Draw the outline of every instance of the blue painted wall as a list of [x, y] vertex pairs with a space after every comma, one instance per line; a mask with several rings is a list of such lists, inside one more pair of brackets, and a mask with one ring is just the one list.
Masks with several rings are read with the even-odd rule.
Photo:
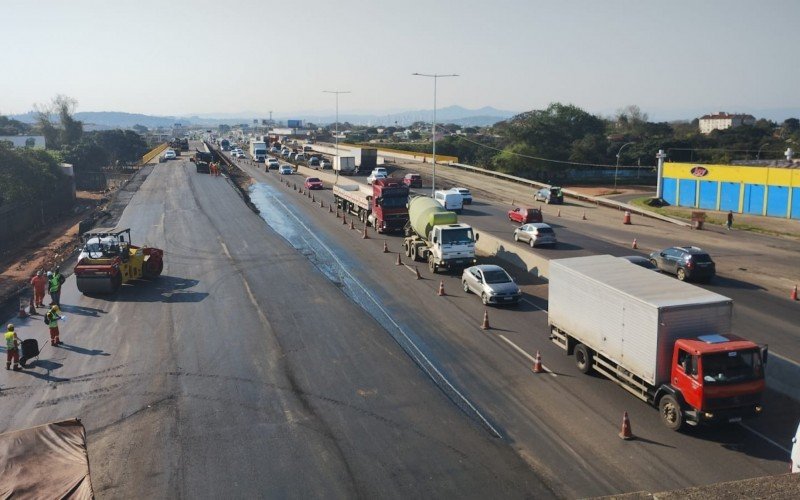
[[697, 182], [692, 179], [680, 179], [679, 182], [680, 183], [679, 198], [678, 202], [679, 206], [688, 207], [694, 207], [696, 202], [696, 188]]
[[671, 205], [677, 205], [677, 180], [673, 178], [663, 178], [662, 183], [662, 193], [663, 199]]
[[786, 217], [788, 212], [789, 192], [789, 186], [768, 186], [767, 214], [769, 216], [782, 217]]
[[763, 211], [764, 191], [764, 185], [748, 184], [744, 184], [744, 195], [743, 210], [745, 213], [757, 215], [762, 215]]
[[733, 210], [735, 212], [739, 212], [739, 199], [741, 187], [741, 183], [731, 182], [723, 182], [721, 187], [720, 200], [720, 210], [723, 211]]
[[717, 198], [718, 182], [714, 181], [704, 181], [700, 180], [700, 191], [699, 204], [700, 208], [707, 209], [716, 210], [717, 206]]
[[793, 187], [792, 190], [792, 201], [791, 218], [796, 219], [800, 219], [800, 187]]

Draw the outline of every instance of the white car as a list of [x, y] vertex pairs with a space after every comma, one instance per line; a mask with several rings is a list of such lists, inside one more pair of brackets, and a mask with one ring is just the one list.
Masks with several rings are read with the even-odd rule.
[[551, 226], [545, 223], [529, 223], [515, 229], [513, 237], [516, 242], [527, 242], [531, 247], [544, 245], [557, 246], [557, 238]]
[[169, 149], [165, 151], [164, 155], [164, 159], [167, 160], [176, 159], [177, 156], [174, 150], [170, 149]]
[[462, 205], [472, 204], [473, 199], [470, 191], [468, 188], [460, 187], [454, 187], [449, 191], [455, 192], [461, 194], [462, 198]]
[[495, 304], [517, 304], [521, 297], [521, 292], [518, 286], [511, 276], [502, 268], [496, 265], [478, 265], [464, 269], [462, 276], [462, 286], [466, 293], [474, 293], [480, 297], [484, 305]]
[[275, 158], [271, 157], [267, 159], [267, 168], [270, 169], [275, 169], [279, 168], [279, 161]]
[[377, 167], [372, 170], [372, 174], [382, 174], [387, 177], [388, 177], [388, 171], [383, 167]]
[[367, 183], [371, 185], [377, 180], [380, 179], [387, 179], [387, 175], [384, 173], [382, 173], [373, 171], [367, 178]]
[[291, 165], [281, 165], [279, 171], [280, 175], [289, 175], [293, 174], [293, 169]]

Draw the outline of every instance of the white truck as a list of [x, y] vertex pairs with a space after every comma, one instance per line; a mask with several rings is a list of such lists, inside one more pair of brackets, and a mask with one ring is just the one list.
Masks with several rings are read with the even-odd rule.
[[551, 260], [549, 266], [549, 304], [548, 319], [552, 341], [574, 356], [577, 367], [583, 373], [596, 372], [612, 380], [637, 397], [659, 409], [663, 423], [673, 431], [689, 425], [735, 422], [761, 413], [761, 398], [765, 385], [766, 348], [731, 334], [732, 300], [699, 287], [678, 281], [610, 255], [593, 256]]
[[267, 143], [259, 139], [253, 139], [250, 143], [250, 150], [249, 152], [253, 160], [259, 163], [263, 163], [266, 159], [267, 153]]
[[333, 170], [343, 175], [351, 175], [356, 173], [355, 157], [351, 156], [334, 156], [333, 161]]
[[406, 256], [414, 260], [427, 261], [430, 272], [436, 273], [441, 269], [462, 269], [476, 263], [475, 252], [475, 243], [478, 237], [471, 226], [458, 222], [456, 213], [446, 210], [432, 198], [424, 196], [411, 197], [408, 203], [408, 222], [405, 227], [404, 250]]

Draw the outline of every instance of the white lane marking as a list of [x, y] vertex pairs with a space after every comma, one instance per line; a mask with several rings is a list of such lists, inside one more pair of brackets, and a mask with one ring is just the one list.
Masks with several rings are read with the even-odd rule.
[[740, 422], [740, 426], [744, 428], [759, 437], [763, 439], [774, 446], [780, 449], [788, 454], [791, 454], [790, 450], [786, 448], [769, 438], [763, 434], [748, 426]]
[[417, 353], [440, 378], [474, 413], [482, 422], [495, 436], [500, 437], [501, 435], [477, 409], [470, 400], [460, 393], [429, 359], [415, 343], [411, 339], [399, 324], [393, 319], [389, 313], [373, 296], [360, 281], [353, 276], [347, 267], [335, 253], [332, 249], [327, 246], [293, 211], [289, 210], [288, 206], [275, 196], [271, 195], [272, 199], [277, 203], [281, 205], [285, 210], [284, 214], [289, 216], [305, 229], [308, 234], [315, 239], [320, 246], [324, 248], [329, 254], [339, 265], [341, 270], [353, 281], [384, 315], [389, 322], [400, 332], [409, 344], [413, 346]]
[[531, 305], [535, 308], [539, 310], [544, 312], [548, 312], [547, 309], [545, 309], [539, 306], [528, 300], [523, 298], [522, 301], [523, 301]]
[[[535, 358], [529, 354], [513, 342], [500, 333], [498, 336], [521, 354], [531, 361], [533, 363], [535, 363]], [[556, 377], [558, 375], [552, 372], [552, 371], [542, 364], [542, 368], [548, 373], [552, 376]]]

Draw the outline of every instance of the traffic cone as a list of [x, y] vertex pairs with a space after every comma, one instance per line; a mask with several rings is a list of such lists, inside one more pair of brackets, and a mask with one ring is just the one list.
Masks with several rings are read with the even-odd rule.
[[337, 207], [336, 214], [336, 218], [339, 218], [340, 216], [338, 208]]
[[320, 208], [324, 208], [324, 201], [322, 200], [320, 200]]
[[631, 216], [630, 211], [626, 210], [623, 217], [623, 224], [626, 225], [630, 225], [631, 223]]
[[363, 230], [362, 239], [369, 239], [368, 232], [368, 226], [367, 227], [366, 223]]
[[797, 285], [795, 285], [791, 293], [790, 298], [791, 300], [796, 301], [798, 300], [798, 289]]
[[619, 433], [619, 437], [624, 440], [630, 440], [634, 437], [632, 433], [631, 426], [629, 418], [627, 411], [624, 411], [621, 432]]
[[415, 275], [415, 279], [418, 280], [422, 279], [421, 275], [420, 274], [417, 266], [414, 267]]
[[398, 266], [402, 265], [401, 257], [400, 253], [397, 254], [397, 258], [396, 265]]
[[541, 373], [544, 371], [542, 365], [540, 352], [537, 350], [532, 368], [533, 373]]
[[488, 313], [488, 310], [485, 310], [481, 327], [482, 330], [486, 330], [490, 329]]
[[316, 199], [315, 201], [315, 198], [313, 194], [311, 196], [312, 203], [315, 203]]
[[351, 218], [350, 225], [350, 229], [353, 230], [355, 229], [354, 223], [352, 219]]
[[635, 237], [632, 243], [632, 249], [638, 249], [637, 239]]
[[345, 213], [343, 211], [342, 216], [342, 224], [345, 225], [347, 224], [346, 217]]
[[386, 241], [384, 241], [383, 246], [383, 253], [388, 253], [389, 251], [388, 246]]
[[445, 296], [446, 294], [444, 288], [444, 284], [443, 280], [440, 280], [440, 282], [437, 294], [439, 296]]
[[297, 186], [295, 182], [293, 185], [293, 190], [296, 191], [297, 191]]
[[582, 216], [582, 220], [587, 220], [585, 211], [584, 211]]
[[559, 208], [557, 211], [557, 217], [561, 217], [561, 211]]
[[329, 213], [333, 213], [333, 209], [331, 205], [328, 206], [329, 210]]
[[25, 309], [26, 308], [26, 304], [24, 299], [20, 299], [18, 315], [19, 318], [27, 318], [28, 314]]

